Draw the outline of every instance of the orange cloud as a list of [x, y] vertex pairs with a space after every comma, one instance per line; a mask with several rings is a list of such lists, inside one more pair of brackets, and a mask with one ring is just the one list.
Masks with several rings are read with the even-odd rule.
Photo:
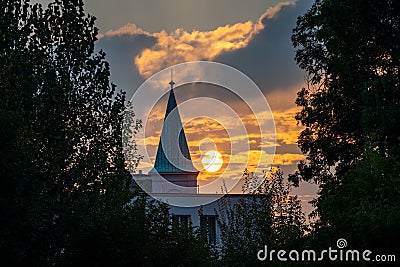
[[298, 136], [303, 128], [297, 125], [297, 120], [296, 122], [295, 116], [299, 109], [298, 107], [294, 107], [287, 110], [278, 112], [273, 112], [275, 122], [276, 130], [276, 138], [278, 142], [282, 142], [284, 144], [297, 144]]
[[[209, 150], [212, 148], [206, 148], [201, 149], [201, 141], [206, 138], [211, 140], [216, 147], [212, 147], [222, 153], [224, 162], [220, 172], [216, 173], [209, 173], [205, 171], [201, 171], [198, 179], [207, 182], [214, 180], [218, 175], [224, 171], [227, 176], [233, 179], [240, 178], [246, 166], [251, 171], [266, 169], [268, 164], [271, 160], [273, 155], [269, 155], [264, 151], [260, 150], [260, 143], [261, 137], [257, 127], [249, 128], [247, 135], [229, 136], [223, 126], [213, 119], [205, 118], [196, 118], [185, 124], [185, 131], [194, 164], [200, 170], [202, 169], [201, 158], [204, 149]], [[276, 137], [277, 143], [269, 145], [278, 146], [297, 143], [297, 137], [302, 128], [298, 126], [294, 117], [299, 108], [293, 106], [285, 110], [281, 110], [273, 112], [276, 128]], [[156, 148], [158, 145], [163, 115], [162, 109], [156, 109], [149, 120], [148, 127], [156, 125], [160, 127], [152, 127], [147, 130], [145, 143], [150, 154], [150, 159], [154, 162], [155, 158]], [[283, 154], [275, 154], [272, 165], [294, 165], [305, 157], [297, 151], [291, 151]], [[250, 142], [250, 151], [235, 153], [232, 149], [231, 145], [235, 143], [243, 143]], [[252, 123], [251, 116], [246, 114], [241, 117], [247, 125]], [[234, 126], [234, 122], [226, 123], [230, 127]], [[220, 118], [221, 121], [228, 120], [231, 118]], [[229, 162], [231, 164], [230, 168], [226, 169]], [[141, 165], [140, 168], [145, 168], [149, 166]], [[255, 143], [254, 147], [251, 142]]]
[[252, 24], [249, 20], [248, 22], [223, 26], [211, 31], [204, 32], [198, 31], [187, 32], [183, 30], [178, 29], [169, 34], [164, 31], [153, 34], [157, 39], [157, 43], [151, 48], [145, 49], [135, 59], [135, 63], [141, 75], [147, 77], [168, 66], [184, 62], [200, 60], [211, 60], [222, 53], [239, 49], [247, 46], [254, 29]]
[[219, 27], [211, 31], [200, 31], [194, 30], [190, 32], [181, 29], [177, 29], [170, 33], [163, 31], [155, 33], [150, 33], [139, 28], [134, 24], [128, 24], [114, 31], [110, 31], [97, 37], [102, 38], [106, 36], [125, 35], [146, 35], [156, 39], [156, 43], [150, 48], [144, 49], [134, 60], [140, 74], [144, 77], [148, 77], [157, 72], [169, 66], [180, 63], [199, 60], [212, 60], [222, 53], [232, 51], [246, 47], [251, 40], [266, 26], [262, 23], [264, 18], [272, 18], [285, 6], [292, 4], [288, 2], [282, 2], [266, 10], [256, 22], [248, 21]]
[[152, 34], [142, 29], [137, 27], [136, 25], [132, 23], [129, 23], [116, 30], [111, 30], [109, 31], [104, 34], [100, 34], [96, 37], [99, 39], [106, 37], [114, 36], [131, 35], [138, 35], [142, 34], [144, 35], [151, 36]]

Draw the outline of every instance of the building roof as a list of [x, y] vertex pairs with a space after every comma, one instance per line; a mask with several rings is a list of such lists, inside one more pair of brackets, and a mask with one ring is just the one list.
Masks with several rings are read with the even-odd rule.
[[170, 173], [176, 173], [199, 172], [194, 167], [192, 163], [190, 153], [181, 120], [174, 92], [173, 86], [175, 83], [171, 80], [170, 84], [171, 86], [167, 107], [159, 143], [154, 168], [149, 172]]

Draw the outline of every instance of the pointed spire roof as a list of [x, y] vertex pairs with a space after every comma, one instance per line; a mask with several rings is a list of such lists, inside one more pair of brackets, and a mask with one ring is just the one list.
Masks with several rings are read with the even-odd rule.
[[192, 163], [190, 153], [181, 120], [173, 88], [174, 84], [171, 69], [171, 82], [169, 83], [171, 87], [166, 111], [161, 135], [159, 143], [154, 167], [150, 172], [169, 173], [199, 172], [194, 167]]

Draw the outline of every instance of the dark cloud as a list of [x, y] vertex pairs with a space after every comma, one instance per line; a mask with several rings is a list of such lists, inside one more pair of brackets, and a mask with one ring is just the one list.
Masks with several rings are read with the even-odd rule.
[[[221, 25], [232, 24], [249, 20], [255, 21], [267, 8], [276, 5], [281, 0], [217, 0], [186, 1], [180, 0], [112, 0], [85, 0], [85, 7], [88, 12], [98, 18], [97, 25], [103, 33], [109, 30], [118, 28], [129, 22], [135, 23], [140, 27], [148, 31], [156, 32], [164, 29], [168, 32], [181, 28], [189, 31], [195, 29], [204, 31], [213, 29]], [[34, 3], [40, 2], [46, 6], [53, 0], [30, 0]], [[291, 2], [294, 0], [287, 0]]]
[[280, 145], [276, 147], [276, 153], [279, 154], [292, 153], [296, 153], [301, 154], [301, 153], [300, 149], [299, 149], [297, 144], [286, 144], [281, 140], [277, 140], [277, 143]]
[[312, 4], [312, 0], [300, 0], [294, 5], [282, 7], [279, 13], [273, 18], [264, 18], [263, 23], [265, 27], [249, 44], [247, 47], [221, 55], [214, 60], [216, 61], [230, 65], [242, 71], [255, 81], [265, 94], [275, 90], [289, 89], [301, 83], [304, 79], [304, 74], [297, 66], [294, 59], [295, 52], [291, 42], [291, 38], [292, 30], [296, 24], [297, 17], [303, 14]]
[[111, 75], [111, 80], [120, 88], [127, 92], [127, 99], [130, 99], [133, 93], [143, 81], [143, 79], [140, 75], [135, 65], [134, 59], [144, 48], [151, 47], [156, 41], [154, 37], [142, 34], [130, 35], [106, 36], [97, 41], [96, 46], [97, 50], [103, 49], [107, 54], [106, 59], [110, 63]]

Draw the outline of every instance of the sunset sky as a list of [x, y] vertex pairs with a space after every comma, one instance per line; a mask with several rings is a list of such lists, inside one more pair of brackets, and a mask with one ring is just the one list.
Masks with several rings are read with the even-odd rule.
[[[215, 61], [229, 65], [243, 72], [257, 84], [266, 98], [272, 110], [276, 127], [276, 152], [273, 164], [281, 166], [285, 174], [293, 172], [298, 161], [304, 158], [297, 147], [296, 140], [301, 128], [297, 126], [294, 117], [297, 109], [294, 103], [297, 91], [304, 85], [304, 74], [297, 66], [294, 60], [294, 50], [290, 40], [292, 29], [295, 25], [297, 17], [305, 12], [312, 4], [311, 0], [286, 1], [270, 0], [206, 0], [198, 1], [176, 0], [117, 0], [113, 1], [101, 0], [86, 0], [86, 12], [97, 17], [97, 25], [100, 31], [96, 47], [105, 51], [111, 67], [111, 79], [120, 88], [126, 91], [128, 99], [132, 96], [137, 88], [150, 76], [167, 67], [183, 62], [200, 60]], [[204, 118], [186, 121], [189, 116], [181, 111], [181, 116], [183, 121], [193, 160], [198, 160], [202, 152], [213, 147], [222, 154], [224, 162], [239, 160], [241, 155], [231, 154], [229, 137], [223, 127], [218, 121]], [[201, 85], [181, 86], [176, 89], [176, 97], [179, 104], [191, 98], [204, 95], [218, 99], [238, 110], [242, 119], [251, 116], [238, 100], [224, 93], [224, 88]], [[149, 154], [154, 160], [166, 106], [166, 98], [164, 96], [154, 108], [146, 128], [146, 143]], [[251, 127], [252, 123], [249, 119], [247, 123], [250, 143], [250, 161], [248, 165], [250, 172], [256, 160], [251, 159], [262, 157], [257, 149], [259, 133]], [[308, 184], [303, 184], [293, 192], [299, 194], [304, 202], [309, 201], [315, 195], [316, 187]], [[206, 183], [213, 175], [202, 170], [199, 176], [200, 183]], [[222, 113], [217, 115], [220, 121], [228, 121], [229, 117]], [[238, 168], [231, 173], [239, 178], [243, 170]], [[140, 167], [146, 172], [152, 167], [144, 163]], [[159, 89], [168, 92], [169, 85], [166, 83], [164, 88]], [[47, 5], [48, 1], [32, 1]], [[180, 79], [177, 72], [175, 80]], [[192, 106], [194, 109], [203, 107]]]

